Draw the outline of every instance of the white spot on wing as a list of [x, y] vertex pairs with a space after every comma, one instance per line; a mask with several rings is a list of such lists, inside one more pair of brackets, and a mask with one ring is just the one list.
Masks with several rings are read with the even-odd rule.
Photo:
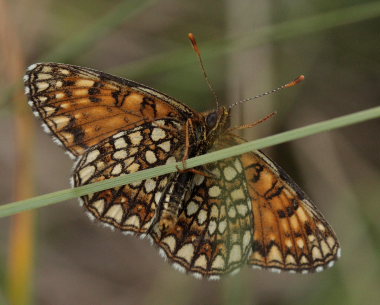
[[85, 213], [91, 221], [94, 221], [96, 219], [91, 213], [87, 211], [86, 213], [85, 211]]
[[30, 65], [27, 69], [28, 71], [32, 71], [33, 70], [37, 67], [37, 64], [34, 64]]
[[158, 204], [159, 203], [162, 196], [162, 192], [156, 192], [155, 195], [155, 203]]
[[220, 234], [223, 234], [227, 226], [227, 223], [225, 219], [221, 221], [220, 221], [218, 226], [218, 230]]
[[102, 214], [104, 210], [105, 201], [103, 199], [99, 199], [101, 200], [98, 200], [92, 203], [93, 206], [95, 207], [99, 214]]
[[151, 192], [155, 189], [156, 185], [156, 184], [155, 180], [154, 180], [150, 178], [151, 179], [146, 179], [145, 182], [144, 186], [145, 186], [146, 193], [150, 193]]
[[209, 276], [208, 279], [208, 280], [213, 281], [221, 279], [220, 278], [220, 276], [216, 275], [211, 275], [213, 276]]
[[177, 162], [174, 156], [172, 156], [168, 158], [166, 162], [166, 164], [172, 164]]
[[122, 165], [119, 163], [117, 163], [113, 168], [111, 172], [111, 173], [113, 176], [117, 176], [121, 173], [122, 169]]
[[100, 154], [99, 150], [92, 150], [92, 151], [88, 153], [86, 159], [86, 163], [90, 163], [94, 161], [99, 155]]
[[198, 216], [197, 220], [198, 220], [199, 225], [201, 225], [206, 221], [207, 217], [207, 213], [206, 211], [202, 209], [199, 213]]
[[262, 270], [263, 268], [261, 266], [255, 265], [250, 266], [252, 267], [252, 269]]
[[330, 261], [327, 265], [328, 268], [330, 268], [334, 265], [335, 261]]
[[53, 121], [56, 126], [57, 129], [61, 129], [66, 126], [67, 126], [70, 121], [70, 117], [66, 116], [54, 116], [56, 117], [51, 117], [51, 119], [49, 120]]
[[197, 279], [202, 279], [202, 275], [199, 273], [191, 273], [192, 276]]
[[57, 94], [56, 92], [55, 98], [58, 99], [63, 99], [65, 96], [66, 95], [62, 92], [58, 92]]
[[213, 235], [217, 227], [217, 223], [213, 220], [209, 222], [208, 230], [210, 235]]
[[182, 258], [189, 263], [191, 263], [192, 258], [194, 254], [194, 247], [192, 243], [188, 243], [190, 244], [185, 244], [184, 246], [179, 249], [176, 255]]
[[49, 83], [45, 82], [38, 82], [36, 83], [37, 91], [40, 92], [45, 90], [49, 87]]
[[324, 268], [322, 266], [318, 266], [315, 270], [317, 272], [322, 272]]
[[83, 184], [90, 179], [95, 172], [96, 169], [95, 166], [89, 165], [91, 166], [87, 166], [81, 169], [78, 174], [81, 179], [81, 184]]
[[120, 150], [116, 151], [113, 155], [113, 158], [119, 160], [121, 160], [126, 159], [127, 155], [127, 152], [124, 150]]
[[191, 200], [187, 206], [186, 211], [188, 216], [190, 216], [196, 213], [199, 207], [198, 204], [193, 201], [192, 202]]
[[128, 135], [128, 136], [130, 140], [133, 145], [139, 145], [143, 138], [140, 131], [136, 131], [138, 132], [134, 132]]
[[131, 164], [129, 167], [128, 165], [127, 172], [130, 173], [134, 173], [138, 171], [140, 167], [140, 164], [136, 163]]
[[84, 203], [82, 199], [79, 197], [78, 199], [80, 207], [83, 207]]
[[48, 66], [44, 66], [42, 69], [42, 73], [43, 72], [47, 73], [52, 72], [52, 67]]
[[159, 147], [166, 152], [169, 152], [170, 150], [170, 141], [167, 141], [163, 142], [159, 144], [158, 143], [158, 147]]
[[227, 181], [231, 181], [232, 180], [236, 177], [237, 173], [237, 172], [234, 167], [229, 166], [225, 168], [224, 167], [223, 173]]
[[173, 263], [172, 266], [173, 268], [182, 273], [185, 273], [186, 271], [186, 269], [177, 263]]
[[68, 75], [70, 74], [69, 70], [64, 69], [60, 69], [59, 71], [61, 74]]
[[208, 268], [207, 267], [207, 260], [206, 255], [203, 254], [201, 255], [195, 260], [194, 265], [194, 266], [203, 268], [204, 269]]
[[242, 189], [243, 188], [238, 188], [240, 189], [235, 189], [231, 194], [231, 198], [235, 201], [240, 200], [245, 198], [245, 195]]
[[163, 243], [169, 248], [172, 253], [174, 252], [176, 245], [176, 239], [172, 236], [167, 236], [169, 237], [165, 237], [162, 241], [162, 243]]
[[232, 218], [235, 218], [236, 214], [236, 210], [234, 206], [231, 206], [228, 211], [228, 216]]
[[241, 216], [245, 216], [247, 214], [248, 210], [248, 209], [247, 205], [241, 204], [236, 207], [238, 212]]
[[217, 197], [221, 194], [221, 190], [220, 187], [215, 185], [216, 186], [212, 186], [209, 190], [208, 193], [210, 197]]
[[281, 270], [276, 268], [270, 268], [269, 270], [274, 273], [281, 273]]
[[39, 73], [37, 75], [37, 79], [40, 80], [44, 80], [52, 78], [52, 75], [51, 74]]
[[94, 83], [94, 81], [92, 80], [84, 79], [80, 79], [76, 81], [75, 85], [79, 87], [92, 87]]
[[133, 215], [126, 219], [127, 220], [123, 223], [126, 225], [134, 226], [135, 227], [139, 228], [140, 226], [140, 219], [137, 215]]
[[232, 247], [230, 252], [229, 263], [238, 262], [241, 260], [241, 250], [240, 245], [236, 244], [235, 243]]
[[145, 159], [146, 159], [148, 163], [152, 164], [156, 162], [157, 160], [156, 156], [153, 151], [149, 150], [147, 151], [146, 151], [145, 155]]
[[105, 215], [107, 217], [109, 217], [115, 220], [116, 222], [120, 223], [123, 215], [124, 213], [122, 208], [120, 204], [116, 204], [112, 205], [110, 209], [109, 209]]
[[115, 139], [123, 136], [125, 133], [124, 131], [118, 133], [114, 135], [113, 134], [113, 138], [115, 138]]
[[243, 249], [245, 249], [250, 245], [251, 241], [251, 235], [250, 231], [247, 230], [247, 232], [246, 230], [243, 236]]
[[[65, 151], [65, 154], [69, 156], [70, 159], [75, 160], [77, 157], [69, 151]], [[54, 137], [53, 140], [55, 139]]]
[[115, 148], [117, 149], [121, 149], [126, 147], [127, 145], [127, 144], [124, 139], [124, 138], [121, 137], [121, 138], [116, 139], [114, 143]]
[[166, 136], [166, 134], [164, 130], [160, 128], [154, 128], [152, 132], [151, 137], [153, 141], [157, 141], [161, 139], [164, 139]]
[[159, 249], [159, 255], [166, 261], [167, 260], [167, 256], [164, 250], [163, 249]]

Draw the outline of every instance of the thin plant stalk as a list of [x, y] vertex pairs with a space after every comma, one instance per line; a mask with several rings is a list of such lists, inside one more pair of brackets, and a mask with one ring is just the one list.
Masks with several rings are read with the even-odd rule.
[[[192, 158], [188, 159], [186, 163], [187, 167], [190, 168], [213, 162], [245, 153], [253, 150], [260, 149], [323, 132], [328, 131], [362, 122], [380, 117], [380, 106], [373, 108], [306, 126], [281, 133], [257, 140], [238, 145]], [[37, 208], [49, 205], [88, 194], [120, 186], [177, 171], [177, 167], [181, 168], [182, 164], [180, 161], [176, 163], [159, 166], [134, 173], [113, 178], [78, 187], [71, 189], [67, 189], [16, 202], [5, 204], [0, 207], [0, 218], [12, 215], [20, 212]]]

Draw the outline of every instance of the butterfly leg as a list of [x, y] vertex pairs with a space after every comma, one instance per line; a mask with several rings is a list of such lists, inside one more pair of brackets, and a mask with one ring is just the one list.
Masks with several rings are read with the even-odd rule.
[[228, 129], [228, 132], [250, 128], [251, 128], [264, 122], [269, 119], [275, 115], [276, 115], [276, 112], [272, 112], [264, 117], [252, 123], [246, 124], [239, 126], [233, 127]]
[[189, 172], [211, 178], [210, 174], [208, 174], [199, 170], [193, 168], [187, 169], [186, 162], [186, 161], [189, 157], [190, 145], [190, 139], [189, 141], [190, 135], [190, 130], [192, 130], [192, 122], [189, 118], [186, 122], [185, 127], [185, 152], [183, 157], [182, 160], [183, 169], [180, 169], [177, 165], [176, 167], [178, 171], [178, 172], [183, 173]]
[[192, 123], [190, 119], [189, 118], [186, 122], [185, 127], [185, 151], [184, 155], [182, 159], [183, 168], [186, 169], [186, 161], [189, 157], [190, 141], [189, 139], [190, 135], [190, 125], [192, 128]]
[[186, 122], [185, 127], [185, 151], [182, 159], [182, 163], [183, 169], [180, 169], [177, 165], [176, 167], [178, 171], [178, 172], [182, 173], [190, 171], [188, 170], [190, 169], [186, 169], [186, 161], [189, 157], [189, 149], [190, 145], [189, 136], [189, 129], [191, 124], [191, 120], [189, 118]]
[[182, 173], [186, 173], [189, 172], [203, 176], [209, 178], [214, 178], [215, 176], [211, 173], [207, 173], [203, 171], [195, 169], [195, 168], [186, 169], [182, 169], [178, 168], [178, 165], [177, 168], [178, 172]]

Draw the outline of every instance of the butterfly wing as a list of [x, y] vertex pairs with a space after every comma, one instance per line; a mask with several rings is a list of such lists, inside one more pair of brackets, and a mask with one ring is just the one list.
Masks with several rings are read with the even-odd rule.
[[[178, 134], [179, 123], [174, 120], [164, 119], [150, 123], [146, 123], [132, 129], [119, 132], [113, 136], [90, 148], [79, 158], [74, 169], [73, 180], [73, 186], [79, 186], [134, 172], [152, 167], [176, 162], [181, 159], [184, 151], [184, 146]], [[151, 225], [155, 216], [157, 207], [163, 192], [173, 180], [176, 173], [174, 173], [140, 181], [87, 195], [81, 197], [81, 201], [90, 214], [103, 223], [126, 232], [142, 233], [147, 232]]]
[[252, 248], [253, 252], [249, 258], [248, 264], [277, 271], [285, 271], [306, 273], [323, 270], [327, 266], [331, 266], [340, 255], [340, 247], [335, 233], [322, 215], [306, 195], [283, 170], [260, 151], [243, 154], [240, 158], [243, 165], [249, 192], [251, 198], [254, 221], [254, 238]]
[[34, 113], [44, 121], [45, 130], [51, 133], [58, 144], [62, 144], [73, 158], [82, 154], [89, 148], [112, 136], [120, 131], [132, 129], [141, 124], [163, 118], [174, 117], [181, 122], [185, 122], [187, 118], [193, 116], [194, 112], [188, 107], [166, 95], [140, 84], [91, 69], [66, 64], [48, 63], [32, 64], [28, 69], [24, 78], [25, 84], [25, 90]]
[[[156, 226], [151, 234], [153, 239], [160, 248], [162, 255], [166, 257], [180, 270], [191, 273], [197, 277], [217, 278], [221, 275], [236, 271], [245, 263], [273, 271], [306, 272], [320, 271], [326, 266], [331, 266], [340, 254], [339, 245], [335, 234], [322, 215], [302, 191], [284, 171], [260, 151], [256, 151], [203, 166], [199, 170], [211, 176], [195, 175], [191, 194], [180, 211], [176, 224], [166, 230]], [[241, 139], [231, 135], [226, 135], [216, 143], [213, 149], [221, 149], [227, 146], [241, 143]]]
[[192, 191], [186, 199], [179, 213], [175, 225], [164, 230], [160, 226], [155, 226], [151, 234], [155, 242], [161, 249], [161, 254], [169, 260], [179, 270], [188, 272], [197, 277], [206, 277], [210, 279], [216, 279], [220, 275], [238, 270], [246, 262], [251, 251], [253, 224], [251, 214], [251, 207], [248, 190], [244, 176], [242, 164], [238, 158], [231, 158], [203, 166], [199, 169], [210, 176], [195, 174], [191, 187]]

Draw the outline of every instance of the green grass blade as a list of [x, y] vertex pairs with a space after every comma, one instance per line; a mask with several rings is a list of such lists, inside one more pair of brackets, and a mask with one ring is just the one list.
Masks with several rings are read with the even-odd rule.
[[[239, 155], [250, 151], [267, 147], [323, 132], [354, 124], [368, 120], [380, 117], [380, 106], [373, 108], [306, 126], [281, 133], [214, 152], [192, 158], [187, 160], [187, 167], [190, 168], [224, 159], [230, 157]], [[72, 189], [67, 189], [35, 197], [29, 199], [11, 203], [0, 206], [0, 217], [6, 217], [24, 211], [45, 206], [84, 195], [142, 180], [161, 175], [176, 171], [176, 165], [182, 166], [181, 161], [180, 163], [160, 166], [130, 174], [121, 176]]]

